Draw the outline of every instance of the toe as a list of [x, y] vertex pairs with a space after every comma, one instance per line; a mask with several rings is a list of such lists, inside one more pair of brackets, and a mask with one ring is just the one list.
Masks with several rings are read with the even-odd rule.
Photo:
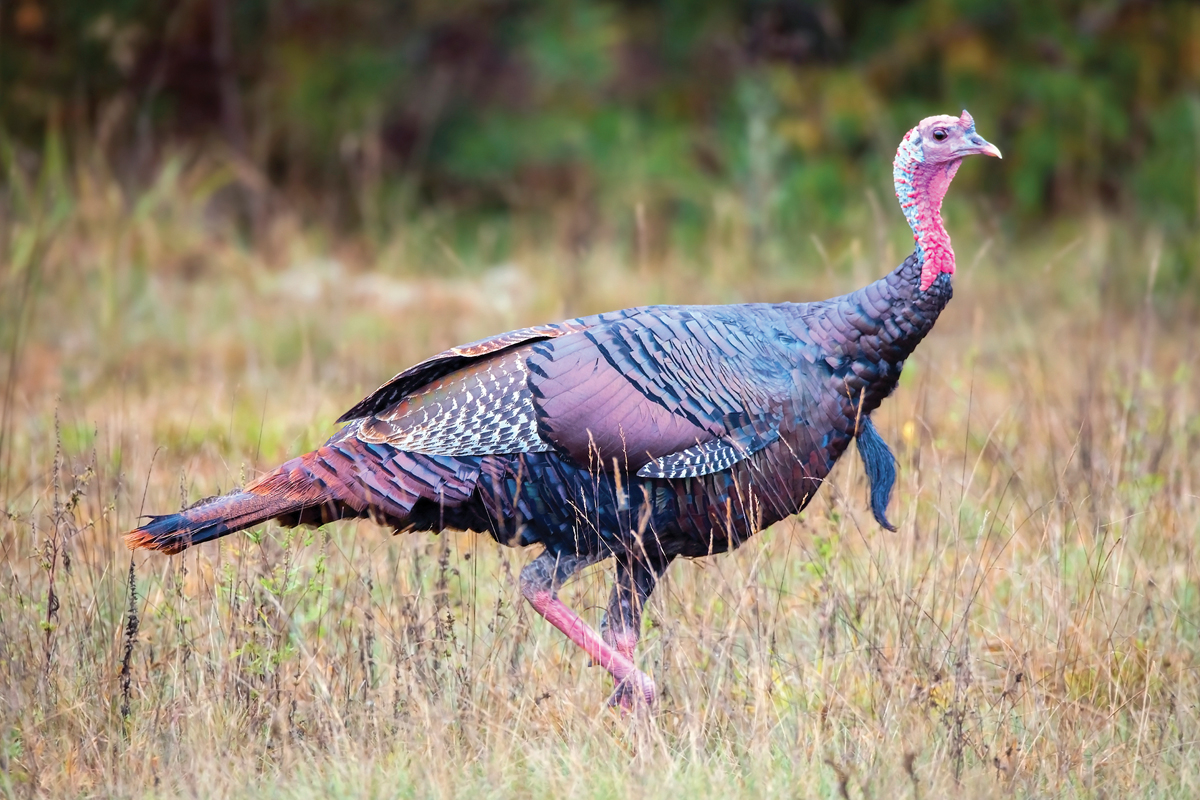
[[640, 707], [648, 708], [654, 705], [656, 698], [656, 689], [653, 679], [639, 671], [628, 676], [623, 680], [619, 682], [608, 702], [610, 707], [620, 707], [623, 712], [631, 712]]

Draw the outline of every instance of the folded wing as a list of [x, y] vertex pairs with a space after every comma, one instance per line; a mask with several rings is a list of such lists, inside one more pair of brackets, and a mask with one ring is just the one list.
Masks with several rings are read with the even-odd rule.
[[733, 311], [716, 307], [632, 309], [621, 316], [525, 329], [443, 354], [399, 375], [345, 415], [362, 415], [355, 434], [366, 443], [384, 443], [411, 452], [459, 456], [559, 451], [592, 470], [637, 472], [644, 477], [682, 478], [722, 471], [777, 441], [784, 411], [798, 389], [784, 346], [771, 330], [745, 324]]

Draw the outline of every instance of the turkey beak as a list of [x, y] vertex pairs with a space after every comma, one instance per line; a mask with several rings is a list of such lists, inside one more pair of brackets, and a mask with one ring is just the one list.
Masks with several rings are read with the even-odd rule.
[[999, 149], [976, 134], [972, 134], [966, 139], [969, 144], [964, 151], [963, 155], [976, 154], [980, 154], [997, 157], [1002, 159], [1002, 155]]

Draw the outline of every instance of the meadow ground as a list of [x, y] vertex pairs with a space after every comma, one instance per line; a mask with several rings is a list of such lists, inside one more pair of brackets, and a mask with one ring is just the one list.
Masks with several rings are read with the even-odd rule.
[[[656, 676], [663, 700], [648, 718], [623, 718], [604, 706], [610, 679], [522, 604], [514, 577], [531, 555], [467, 534], [393, 536], [368, 522], [293, 532], [271, 525], [172, 557], [125, 550], [120, 536], [143, 513], [164, 513], [231, 487], [326, 438], [338, 413], [393, 373], [440, 348], [520, 325], [639, 303], [822, 299], [881, 275], [907, 251], [901, 219], [881, 231], [868, 209], [845, 226], [862, 237], [810, 238], [787, 254], [753, 254], [735, 212], [689, 255], [622, 247], [602, 236], [583, 255], [561, 245], [554, 225], [478, 230], [480, 245], [469, 252], [440, 237], [436, 214], [416, 219], [382, 242], [338, 238], [281, 213], [251, 247], [208, 216], [213, 170], [174, 161], [150, 190], [131, 200], [99, 169], [79, 170], [54, 191], [36, 183], [15, 187], [2, 249], [4, 397], [0, 471], [0, 796], [404, 797], [1191, 797], [1199, 791], [1200, 443], [1195, 302], [1166, 293], [1147, 303], [1159, 241], [1096, 217], [1030, 238], [977, 223], [968, 203], [949, 213], [960, 261], [955, 300], [905, 370], [901, 388], [875, 416], [900, 465], [889, 534], [871, 520], [860, 461], [851, 451], [804, 515], [769, 529], [735, 554], [675, 564], [647, 610], [641, 663]], [[604, 565], [568, 585], [563, 598], [595, 622], [608, 595]], [[507, 237], [503, 263], [486, 258], [488, 237]]]

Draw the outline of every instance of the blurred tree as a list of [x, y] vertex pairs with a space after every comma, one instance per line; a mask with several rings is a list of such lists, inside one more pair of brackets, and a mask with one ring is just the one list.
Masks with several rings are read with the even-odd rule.
[[1192, 225], [1200, 218], [1200, 5], [1180, 0], [828, 0], [657, 0], [653, 2], [490, 0], [387, 2], [383, 0], [183, 0], [172, 5], [145, 0], [14, 0], [0, 6], [0, 133], [34, 153], [49, 127], [101, 148], [129, 182], [143, 179], [168, 148], [222, 146], [297, 203], [306, 198], [351, 224], [379, 222], [397, 185], [416, 189], [416, 200], [476, 208], [550, 208], [563, 201], [625, 213], [635, 206], [679, 219], [702, 211], [710, 187], [734, 187], [749, 197], [754, 226], [786, 214], [834, 221], [864, 166], [876, 174], [906, 127], [925, 114], [968, 108], [1005, 153], [1003, 186], [988, 189], [1024, 219], [1091, 208], [1146, 208], [1171, 225]]

